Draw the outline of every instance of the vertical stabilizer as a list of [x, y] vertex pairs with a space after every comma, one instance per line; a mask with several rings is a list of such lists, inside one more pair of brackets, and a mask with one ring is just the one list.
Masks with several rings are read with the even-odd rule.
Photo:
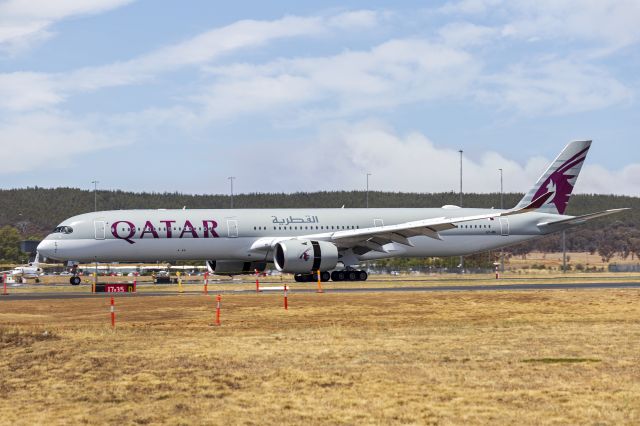
[[517, 204], [516, 209], [522, 208], [529, 205], [535, 200], [548, 193], [552, 194], [548, 199], [537, 211], [542, 212], [558, 214], [564, 214], [577, 179], [590, 147], [592, 141], [574, 141], [569, 143], [539, 179], [533, 188], [530, 189], [521, 201]]

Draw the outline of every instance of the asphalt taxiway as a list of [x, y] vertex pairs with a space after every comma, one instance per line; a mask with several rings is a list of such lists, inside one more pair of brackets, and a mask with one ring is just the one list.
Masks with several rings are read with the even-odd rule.
[[[640, 282], [634, 282], [616, 283], [604, 282], [602, 283], [543, 283], [492, 285], [452, 285], [430, 286], [417, 286], [405, 287], [401, 286], [389, 287], [332, 288], [328, 286], [324, 286], [324, 293], [368, 293], [391, 292], [479, 292], [501, 291], [572, 290], [599, 289], [640, 289]], [[140, 291], [136, 293], [90, 293], [89, 286], [86, 293], [77, 291], [69, 292], [65, 291], [47, 292], [16, 292], [5, 295], [0, 295], [0, 302], [24, 300], [71, 299], [96, 298], [113, 296], [122, 297], [150, 297], [183, 295], [187, 296], [202, 295], [202, 291], [188, 290], [183, 292], [175, 291]], [[209, 294], [255, 294], [255, 290], [237, 290], [230, 289], [221, 291], [210, 291]], [[302, 288], [296, 287], [289, 289], [290, 293], [316, 293], [316, 287]], [[275, 292], [267, 287], [262, 292], [267, 294]]]

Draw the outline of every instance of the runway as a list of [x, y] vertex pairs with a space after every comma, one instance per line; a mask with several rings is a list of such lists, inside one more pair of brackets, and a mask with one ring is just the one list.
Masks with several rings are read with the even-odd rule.
[[[505, 291], [566, 290], [607, 289], [640, 289], [640, 281], [630, 283], [543, 283], [521, 284], [491, 285], [458, 285], [397, 287], [365, 288], [336, 288], [324, 287], [324, 293], [368, 293], [391, 292], [460, 292]], [[27, 300], [45, 300], [95, 298], [114, 296], [119, 297], [145, 297], [174, 296], [178, 295], [187, 296], [202, 295], [202, 291], [191, 290], [182, 292], [174, 291], [143, 291], [135, 293], [90, 293], [88, 287], [86, 293], [74, 292], [51, 292], [15, 293], [6, 295], [0, 295], [0, 302]], [[210, 291], [209, 294], [255, 294], [255, 290], [225, 290], [223, 291]], [[316, 288], [297, 288], [289, 289], [290, 294], [303, 293], [316, 293]], [[279, 291], [264, 289], [262, 294], [279, 293]]]

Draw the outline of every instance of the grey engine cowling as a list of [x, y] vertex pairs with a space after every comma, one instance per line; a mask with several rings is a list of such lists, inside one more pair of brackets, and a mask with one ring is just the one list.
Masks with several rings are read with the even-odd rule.
[[318, 270], [325, 271], [331, 270], [336, 267], [338, 260], [338, 250], [336, 246], [330, 242], [292, 239], [279, 242], [275, 245], [274, 258], [274, 264], [279, 271], [289, 273], [307, 273], [314, 272]]

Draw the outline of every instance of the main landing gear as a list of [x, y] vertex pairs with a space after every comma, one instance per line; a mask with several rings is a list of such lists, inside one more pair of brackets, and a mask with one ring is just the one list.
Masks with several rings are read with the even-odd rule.
[[[335, 282], [342, 281], [366, 281], [368, 277], [368, 272], [356, 270], [341, 270], [339, 271], [334, 271], [330, 273], [326, 271], [321, 273], [321, 282], [328, 282], [330, 279]], [[317, 282], [317, 273], [310, 274], [295, 274], [294, 278], [296, 282]]]

